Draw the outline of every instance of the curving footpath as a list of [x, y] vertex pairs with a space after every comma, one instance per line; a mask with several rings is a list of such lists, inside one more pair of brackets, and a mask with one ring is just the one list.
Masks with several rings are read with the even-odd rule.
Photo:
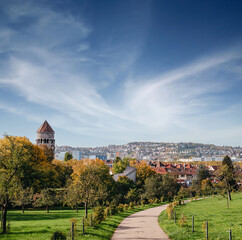
[[169, 238], [168, 237], [160, 227], [158, 221], [158, 217], [162, 211], [166, 209], [168, 205], [162, 205], [164, 206], [160, 206], [144, 210], [131, 215], [123, 220], [116, 230], [115, 231], [112, 240], [125, 239], [135, 239], [164, 240], [169, 240]]

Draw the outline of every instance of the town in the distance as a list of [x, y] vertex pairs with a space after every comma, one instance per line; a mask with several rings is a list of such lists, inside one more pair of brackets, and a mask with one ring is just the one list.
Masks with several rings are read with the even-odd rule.
[[[47, 121], [44, 122], [37, 131], [36, 145], [45, 145], [51, 148], [55, 151], [55, 159], [64, 161], [67, 156], [73, 159], [79, 160], [90, 159], [101, 159], [110, 169], [110, 173], [113, 173], [113, 166], [117, 158], [124, 160], [133, 160], [137, 162], [145, 162], [156, 172], [163, 175], [169, 173], [177, 178], [177, 182], [181, 184], [183, 187], [187, 187], [191, 186], [193, 181], [196, 178], [198, 166], [203, 161], [210, 173], [210, 179], [215, 183], [219, 181], [216, 172], [220, 169], [220, 164], [226, 155], [230, 156], [232, 161], [240, 163], [242, 160], [242, 149], [240, 146], [236, 147], [226, 146], [217, 146], [209, 144], [189, 143], [174, 143], [140, 142], [134, 142], [123, 145], [110, 145], [105, 147], [87, 148], [83, 148], [81, 147], [75, 148], [68, 146], [55, 146], [55, 142], [54, 131]], [[135, 169], [131, 168], [132, 169], [126, 169], [123, 174], [135, 181], [136, 175]], [[236, 170], [239, 175], [241, 171], [240, 165], [238, 163]], [[241, 186], [241, 181], [237, 183]], [[118, 177], [114, 175], [114, 179]]]

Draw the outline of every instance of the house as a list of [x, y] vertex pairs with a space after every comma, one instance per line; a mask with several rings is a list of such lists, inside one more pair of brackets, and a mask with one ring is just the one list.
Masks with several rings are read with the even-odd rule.
[[136, 175], [137, 169], [133, 167], [129, 166], [128, 165], [123, 173], [115, 174], [113, 176], [114, 180], [117, 181], [120, 175], [121, 176], [125, 176], [132, 180], [134, 181], [132, 182], [136, 182]]

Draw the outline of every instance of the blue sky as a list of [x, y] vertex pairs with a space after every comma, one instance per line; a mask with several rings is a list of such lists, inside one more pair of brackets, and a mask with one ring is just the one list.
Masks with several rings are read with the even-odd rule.
[[46, 119], [56, 132], [56, 143], [60, 145], [83, 146], [100, 146], [110, 144], [121, 144], [133, 141], [158, 141], [173, 142], [188, 141], [236, 146], [241, 145], [242, 133], [242, 1], [232, 1], [169, 1], [116, 0], [58, 1], [22, 1], [2, 0], [0, 4], [0, 133], [27, 137], [35, 142], [36, 130]]

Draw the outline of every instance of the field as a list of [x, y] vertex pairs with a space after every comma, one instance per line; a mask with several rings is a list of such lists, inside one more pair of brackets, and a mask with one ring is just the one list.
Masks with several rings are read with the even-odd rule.
[[[178, 220], [174, 224], [174, 220], [169, 220], [167, 216], [166, 211], [163, 211], [159, 217], [159, 223], [162, 228], [168, 235], [172, 240], [182, 240], [205, 239], [205, 233], [202, 226], [207, 219], [208, 225], [209, 239], [218, 240], [229, 239], [229, 229], [233, 230], [232, 231], [233, 240], [237, 240], [242, 239], [242, 193], [232, 194], [232, 200], [229, 204], [229, 209], [227, 209], [226, 199], [222, 197], [217, 197], [199, 200], [190, 202], [184, 205], [176, 207], [176, 215]], [[186, 225], [182, 227], [178, 224], [178, 221], [181, 217], [182, 213], [186, 215], [187, 221]], [[192, 234], [192, 216], [194, 216], [195, 228], [195, 232]]]
[[63, 231], [68, 237], [70, 234], [70, 230], [71, 224], [70, 219], [75, 218], [77, 219], [77, 228], [76, 235], [75, 239], [109, 239], [112, 237], [113, 233], [122, 220], [126, 217], [135, 212], [143, 210], [151, 207], [158, 206], [154, 204], [155, 205], [140, 206], [134, 209], [123, 212], [108, 218], [100, 224], [94, 227], [90, 227], [86, 229], [86, 233], [84, 236], [82, 233], [82, 219], [84, 215], [84, 209], [79, 210], [79, 213], [76, 213], [75, 210], [66, 209], [64, 210], [51, 210], [47, 215], [46, 211], [40, 210], [26, 210], [24, 214], [19, 210], [10, 210], [8, 213], [8, 218], [10, 225], [10, 230], [8, 234], [2, 235], [0, 233], [0, 240], [15, 240], [49, 240], [55, 231]]

